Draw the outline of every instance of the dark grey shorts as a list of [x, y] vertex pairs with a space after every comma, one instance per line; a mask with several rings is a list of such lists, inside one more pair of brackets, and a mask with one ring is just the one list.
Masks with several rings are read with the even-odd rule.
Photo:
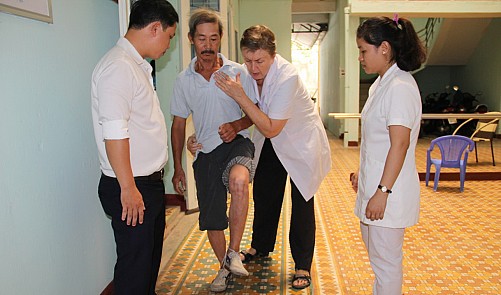
[[199, 224], [200, 230], [223, 230], [228, 227], [227, 208], [227, 198], [229, 173], [234, 164], [239, 164], [245, 166], [249, 171], [250, 182], [254, 176], [255, 168], [252, 162], [255, 150], [254, 145], [250, 139], [238, 135], [231, 143], [223, 143], [209, 153], [199, 153], [196, 160], [193, 164], [194, 176], [196, 183], [198, 203], [200, 211], [199, 220]]

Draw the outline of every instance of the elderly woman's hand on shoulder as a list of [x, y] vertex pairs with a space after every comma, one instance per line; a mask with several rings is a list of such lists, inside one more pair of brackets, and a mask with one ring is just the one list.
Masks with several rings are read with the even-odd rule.
[[214, 73], [214, 77], [216, 85], [226, 94], [232, 98], [239, 103], [245, 100], [247, 96], [242, 86], [240, 79], [240, 73], [237, 74], [234, 80], [224, 72], [219, 71]]

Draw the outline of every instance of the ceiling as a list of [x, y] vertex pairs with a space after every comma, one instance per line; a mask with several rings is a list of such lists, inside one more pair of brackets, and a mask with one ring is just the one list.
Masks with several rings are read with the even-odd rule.
[[[442, 18], [442, 25], [427, 62], [428, 65], [462, 65], [466, 64], [477, 46], [490, 22], [491, 18], [478, 19], [470, 18], [459, 19]], [[320, 42], [328, 29], [329, 17], [329, 13], [336, 12], [336, 0], [292, 0], [292, 41], [298, 43], [302, 47], [311, 48], [316, 42]]]
[[477, 47], [492, 20], [491, 18], [485, 18], [479, 19], [469, 18], [467, 19], [442, 19], [442, 23], [434, 44], [428, 57], [427, 65], [440, 65], [444, 66], [465, 65], [467, 63]]
[[335, 12], [336, 8], [336, 0], [292, 0], [292, 40], [303, 46], [311, 48], [317, 41], [320, 42], [328, 29], [329, 13]]
[[292, 0], [292, 13], [295, 14], [321, 13], [328, 13], [336, 11], [336, 0]]

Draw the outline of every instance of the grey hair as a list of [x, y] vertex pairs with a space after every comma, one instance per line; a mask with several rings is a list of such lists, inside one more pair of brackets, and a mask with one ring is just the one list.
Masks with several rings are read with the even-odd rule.
[[197, 26], [201, 24], [210, 23], [218, 24], [219, 30], [219, 35], [222, 36], [223, 34], [223, 25], [221, 19], [217, 13], [213, 10], [208, 8], [198, 8], [193, 11], [189, 20], [189, 34], [193, 39], [195, 34]]

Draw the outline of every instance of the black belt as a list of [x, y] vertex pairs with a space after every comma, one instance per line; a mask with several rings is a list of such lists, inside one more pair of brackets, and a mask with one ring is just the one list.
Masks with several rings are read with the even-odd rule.
[[162, 170], [153, 173], [153, 174], [146, 176], [140, 176], [134, 177], [135, 180], [148, 181], [158, 181], [163, 179], [164, 173], [164, 169], [160, 169]]

